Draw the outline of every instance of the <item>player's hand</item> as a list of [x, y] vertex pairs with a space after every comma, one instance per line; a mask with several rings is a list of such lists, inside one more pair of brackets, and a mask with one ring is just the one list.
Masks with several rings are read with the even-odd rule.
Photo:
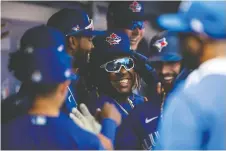
[[108, 103], [105, 103], [101, 112], [102, 119], [103, 118], [109, 118], [115, 121], [117, 125], [120, 125], [121, 123], [121, 115], [117, 109], [114, 104], [111, 104], [107, 102]]
[[113, 146], [111, 140], [104, 136], [105, 135], [99, 134], [97, 135], [101, 142], [101, 143], [106, 150], [113, 150]]
[[72, 113], [70, 113], [70, 118], [78, 125], [86, 130], [95, 134], [96, 134], [100, 133], [101, 127], [101, 126], [95, 119], [91, 114], [85, 104], [81, 103], [79, 107], [80, 107], [81, 113], [77, 108], [73, 108], [72, 111]]

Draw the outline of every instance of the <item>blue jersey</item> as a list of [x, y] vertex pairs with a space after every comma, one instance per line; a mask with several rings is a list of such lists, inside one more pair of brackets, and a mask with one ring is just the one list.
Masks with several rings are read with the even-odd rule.
[[[140, 105], [136, 107], [122, 123], [117, 132], [115, 144], [116, 149], [137, 150], [145, 149], [146, 150], [150, 150], [154, 148], [157, 144], [157, 142], [160, 136], [158, 130], [158, 124], [161, 119], [161, 113], [160, 106], [157, 104], [151, 101]], [[173, 93], [173, 92], [177, 87], [179, 85], [183, 82], [190, 72], [185, 69], [181, 71], [181, 72], [177, 77], [174, 83], [174, 88], [170, 91], [168, 95], [174, 94]], [[168, 101], [167, 97], [165, 102], [169, 102]], [[157, 100], [157, 102], [161, 102], [161, 100]]]
[[150, 102], [144, 102], [144, 103], [137, 106], [134, 110], [130, 112], [129, 116], [125, 118], [122, 122], [122, 123], [117, 130], [115, 142], [115, 149], [122, 150], [139, 150], [143, 149], [147, 150], [151, 149], [152, 145], [156, 144], [156, 140], [159, 136], [157, 129], [157, 127], [160, 117], [160, 110], [159, 106], [156, 106]]
[[166, 109], [160, 128], [160, 136], [159, 144], [156, 149], [162, 149], [173, 150], [177, 149], [184, 150], [196, 150], [201, 149], [216, 150], [220, 149], [225, 150], [226, 148], [226, 128], [225, 130], [226, 122], [226, 64], [226, 57], [221, 59], [213, 59], [206, 62], [201, 65], [198, 69], [191, 73], [185, 82], [185, 85], [176, 93], [168, 99], [171, 101], [167, 104]]
[[[10, 96], [1, 102], [2, 110], [2, 118], [1, 122], [4, 123], [6, 123], [15, 118], [19, 116], [27, 113], [32, 104], [32, 101], [30, 101], [31, 98], [28, 93], [27, 86], [24, 84], [22, 84], [19, 92]], [[62, 111], [67, 114], [69, 114], [72, 110], [72, 108], [77, 107], [75, 92], [73, 88], [73, 84], [74, 85], [76, 81], [77, 80], [73, 81], [72, 82], [68, 88], [68, 93], [64, 103], [62, 107]]]
[[118, 101], [110, 97], [105, 95], [101, 95], [97, 100], [94, 100], [88, 104], [87, 105], [92, 114], [95, 114], [97, 108], [101, 108], [100, 109], [103, 107], [104, 103], [108, 102], [114, 104], [120, 113], [121, 113], [123, 119], [124, 118], [125, 118], [132, 109], [139, 104], [142, 104], [144, 101], [144, 97], [142, 97], [138, 95], [133, 94], [129, 97], [129, 101], [126, 101], [122, 103], [123, 102], [118, 102]]
[[2, 149], [15, 150], [71, 150], [84, 149], [89, 150], [93, 149], [94, 150], [103, 149], [102, 145], [98, 138], [94, 135], [84, 130], [78, 126], [74, 124], [74, 122], [70, 119], [62, 112], [58, 117], [37, 116], [31, 115], [26, 115], [19, 117], [5, 125], [2, 125]]

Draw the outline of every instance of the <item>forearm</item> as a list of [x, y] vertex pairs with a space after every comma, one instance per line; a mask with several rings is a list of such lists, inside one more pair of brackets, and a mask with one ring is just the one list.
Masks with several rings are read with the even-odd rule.
[[115, 121], [111, 119], [107, 118], [105, 118], [104, 120], [103, 118], [102, 125], [101, 134], [102, 134], [108, 138], [113, 142], [114, 142], [115, 138], [116, 128], [117, 130], [117, 125]]

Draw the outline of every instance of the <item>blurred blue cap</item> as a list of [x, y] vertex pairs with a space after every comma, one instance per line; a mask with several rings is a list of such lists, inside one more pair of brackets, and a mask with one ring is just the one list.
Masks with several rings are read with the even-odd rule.
[[149, 45], [149, 49], [150, 53], [149, 61], [153, 62], [156, 61], [161, 61], [165, 62], [170, 61], [180, 61], [182, 58], [181, 52], [179, 46], [179, 41], [178, 34], [169, 31], [165, 31], [160, 33], [159, 33], [153, 37]]
[[77, 78], [72, 72], [72, 58], [66, 53], [65, 48], [65, 36], [61, 32], [56, 29], [42, 25], [40, 26], [34, 27], [30, 29], [25, 32], [21, 39], [20, 51], [24, 53], [29, 58], [28, 65], [28, 75], [29, 75], [28, 79], [35, 83], [43, 83], [47, 84], [52, 83], [60, 83], [66, 80], [71, 80]]
[[203, 33], [214, 39], [221, 39], [226, 38], [226, 2], [224, 1], [199, 1], [201, 2], [195, 1], [185, 1], [181, 3], [179, 11], [177, 14], [171, 14], [163, 15], [158, 18], [158, 22], [160, 26], [168, 30], [170, 30], [178, 32], [190, 32]]
[[92, 19], [89, 19], [89, 17], [87, 13], [82, 10], [78, 9], [71, 9], [65, 8], [61, 10], [52, 15], [49, 19], [47, 23], [47, 27], [48, 26], [54, 27], [58, 29], [62, 32], [67, 36], [73, 36], [71, 35], [78, 36], [93, 36], [103, 33], [100, 31], [94, 30], [93, 21]]
[[107, 31], [102, 35], [96, 36], [93, 40], [94, 48], [91, 54], [91, 61], [97, 63], [95, 64], [101, 65], [116, 58], [116, 57], [125, 56], [129, 56], [132, 54], [132, 50], [130, 48], [130, 42], [128, 37], [127, 34], [122, 31]]

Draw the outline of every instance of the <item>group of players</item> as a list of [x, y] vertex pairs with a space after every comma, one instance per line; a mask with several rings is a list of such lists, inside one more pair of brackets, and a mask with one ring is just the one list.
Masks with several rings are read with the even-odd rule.
[[70, 149], [102, 150], [107, 149], [133, 150], [172, 149], [226, 149], [225, 129], [226, 85], [226, 35], [225, 2], [182, 2], [178, 13], [159, 16], [158, 25], [166, 30], [152, 37], [149, 46], [148, 54], [142, 55], [138, 47], [144, 35], [147, 16], [144, 15], [144, 8], [141, 0], [140, 1], [110, 2], [107, 15], [107, 31], [98, 31], [94, 30], [92, 19], [81, 9], [62, 9], [50, 17], [46, 25], [37, 26], [27, 30], [20, 40], [20, 49], [10, 54], [9, 69], [18, 80], [22, 83], [19, 92], [9, 97], [1, 102], [2, 110], [2, 149], [33, 149], [37, 150]]

